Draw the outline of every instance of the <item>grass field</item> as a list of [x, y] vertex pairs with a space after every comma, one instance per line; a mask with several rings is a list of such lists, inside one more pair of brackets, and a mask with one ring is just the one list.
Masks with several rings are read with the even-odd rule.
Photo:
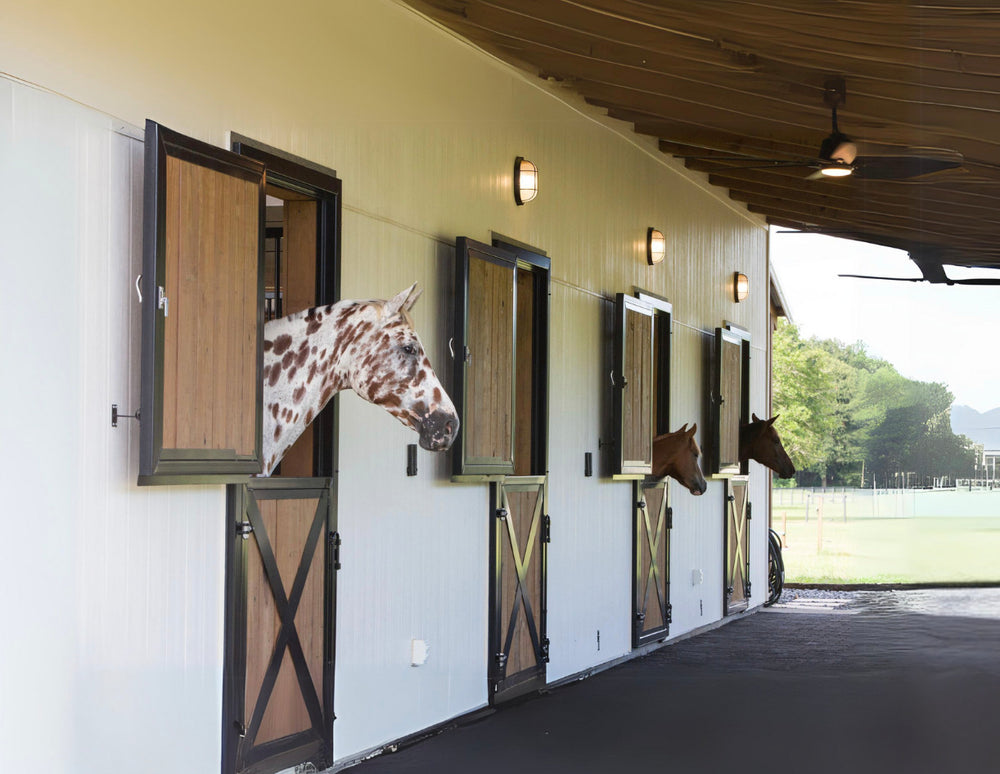
[[922, 516], [901, 518], [843, 517], [844, 507], [827, 507], [827, 516], [820, 521], [816, 509], [811, 509], [809, 520], [805, 520], [805, 507], [775, 505], [771, 524], [782, 537], [786, 582], [845, 583], [898, 583], [1000, 581], [1000, 517]]

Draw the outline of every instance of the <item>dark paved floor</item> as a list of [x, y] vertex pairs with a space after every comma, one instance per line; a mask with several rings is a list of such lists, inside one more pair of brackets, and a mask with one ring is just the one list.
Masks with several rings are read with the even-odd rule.
[[352, 774], [387, 774], [399, 772], [458, 772], [507, 774], [617, 772], [758, 772], [956, 774], [1000, 771], [1000, 589], [858, 593], [837, 598], [812, 598], [787, 592], [780, 605], [512, 707], [349, 769]]

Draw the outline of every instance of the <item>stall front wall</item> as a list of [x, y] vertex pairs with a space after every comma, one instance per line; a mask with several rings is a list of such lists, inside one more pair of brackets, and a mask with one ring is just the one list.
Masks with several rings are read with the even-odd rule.
[[[149, 771], [201, 771], [218, 761], [220, 748], [224, 496], [222, 487], [140, 490], [134, 486], [138, 470], [138, 425], [128, 418], [111, 428], [111, 404], [130, 414], [138, 407], [138, 304], [132, 283], [141, 269], [142, 142], [114, 131], [114, 121], [59, 97], [0, 78], [0, 227], [7, 292], [0, 341], [7, 367], [0, 383], [0, 462], [7, 501], [2, 518], [6, 548], [0, 570], [0, 596], [7, 624], [0, 648], [0, 770], [11, 773], [44, 767], [57, 772], [128, 771], [137, 766]], [[165, 739], [184, 739], [184, 744], [162, 744]]]
[[[59, 93], [62, 98], [4, 80], [2, 151], [19, 184], [5, 186], [4, 238], [19, 234], [16, 288], [3, 341], [44, 340], [25, 356], [25, 383], [0, 382], [4, 405], [46, 410], [4, 412], [4, 437], [24, 437], [27, 447], [3, 448], [4, 468], [19, 484], [21, 554], [13, 558], [15, 608], [51, 614], [29, 627], [26, 672], [45, 675], [36, 708], [48, 751], [70, 771], [123, 770], [126, 757], [153, 772], [212, 771], [218, 766], [221, 710], [225, 496], [221, 487], [136, 489], [136, 422], [110, 428], [110, 403], [130, 412], [138, 403], [138, 309], [132, 284], [139, 269], [141, 152], [138, 141], [114, 132], [116, 124], [141, 126], [146, 117], [221, 147], [233, 130], [336, 170], [344, 183], [342, 295], [382, 298], [418, 280], [425, 291], [413, 316], [432, 363], [449, 384], [454, 241], [459, 234], [489, 242], [492, 230], [547, 252], [552, 259], [550, 389], [549, 681], [573, 674], [630, 652], [631, 485], [601, 476], [599, 443], [607, 439], [610, 404], [606, 356], [612, 295], [642, 287], [674, 302], [672, 424], [697, 422], [705, 443], [712, 330], [728, 320], [752, 331], [752, 400], [755, 412], [766, 413], [766, 229], [760, 223], [622, 126], [595, 118], [591, 109], [503, 66], [390, 0], [297, 3], [288, 14], [255, 2], [234, 8], [182, 1], [156, 9], [96, 0], [70, 19], [39, 2], [13, 8], [0, 31], [0, 70]], [[487, 702], [487, 488], [448, 481], [448, 457], [419, 451], [417, 477], [406, 477], [406, 445], [416, 437], [383, 412], [348, 394], [340, 407], [339, 529], [344, 540], [338, 594], [335, 755], [339, 760], [483, 705]], [[673, 484], [674, 527], [671, 562], [672, 637], [721, 618], [723, 483], [714, 480], [698, 499]], [[757, 466], [751, 469], [753, 605], [765, 598], [766, 478]], [[514, 155], [525, 155], [541, 168], [539, 199], [517, 208], [510, 191]], [[667, 235], [667, 259], [655, 269], [645, 265], [645, 232], [651, 225]], [[750, 300], [732, 303], [730, 279], [737, 269], [751, 277]], [[426, 665], [409, 666], [414, 638], [430, 646]], [[149, 756], [154, 737], [186, 740]], [[584, 453], [595, 455], [595, 476], [584, 477]], [[272, 38], [267, 46], [247, 46], [264, 28]], [[55, 447], [63, 486], [53, 486]]]

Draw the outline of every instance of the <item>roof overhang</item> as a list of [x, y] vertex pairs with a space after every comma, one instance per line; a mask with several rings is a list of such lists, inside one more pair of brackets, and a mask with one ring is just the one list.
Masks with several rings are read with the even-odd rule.
[[[935, 5], [907, 3], [805, 3], [794, 0], [712, 3], [661, 0], [655, 4], [606, 0], [404, 0], [410, 6], [501, 59], [542, 78], [558, 80], [612, 117], [632, 123], [636, 132], [658, 138], [660, 151], [677, 157], [772, 225], [833, 235], [901, 249], [920, 259], [926, 281], [944, 281], [940, 265], [1000, 267], [1000, 10], [971, 0]], [[834, 107], [838, 131], [849, 136], [859, 154], [854, 174], [834, 179], [815, 175], [821, 143], [831, 134]]]

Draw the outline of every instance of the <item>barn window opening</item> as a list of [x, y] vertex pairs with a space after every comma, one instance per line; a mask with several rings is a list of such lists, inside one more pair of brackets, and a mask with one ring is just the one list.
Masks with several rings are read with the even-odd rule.
[[[244, 137], [234, 136], [233, 149], [238, 153], [263, 162], [267, 167], [263, 273], [263, 315], [265, 322], [339, 300], [340, 181], [334, 172], [289, 155]], [[334, 468], [334, 432], [337, 401], [335, 397], [288, 450], [270, 477], [317, 477], [332, 476]]]

